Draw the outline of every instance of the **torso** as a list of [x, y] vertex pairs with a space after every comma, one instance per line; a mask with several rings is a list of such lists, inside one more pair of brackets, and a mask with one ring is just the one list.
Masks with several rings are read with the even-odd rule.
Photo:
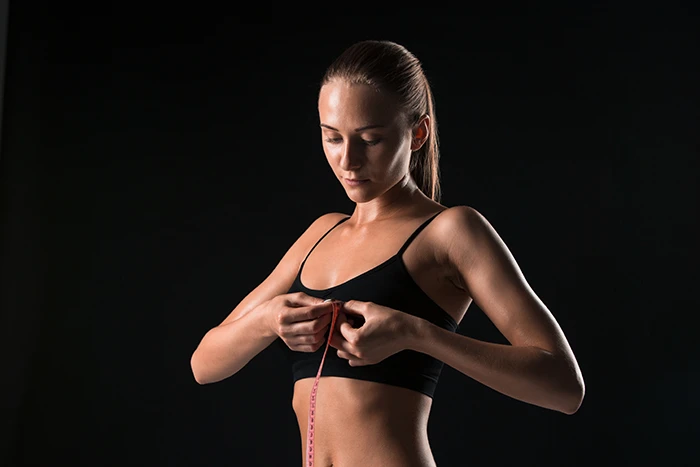
[[[319, 467], [353, 467], [357, 465], [391, 467], [426, 467], [435, 465], [430, 449], [427, 434], [427, 423], [432, 401], [430, 397], [416, 391], [374, 382], [334, 377], [320, 377], [316, 406], [315, 465]], [[311, 289], [326, 289], [345, 282], [371, 269], [396, 253], [417, 227], [444, 207], [436, 204], [409, 217], [387, 220], [370, 227], [358, 228], [346, 221], [331, 231], [308, 256], [301, 275], [302, 284]], [[445, 216], [439, 215], [416, 237], [403, 254], [402, 259], [415, 282], [431, 299], [459, 323], [472, 300], [444, 261]], [[293, 402], [302, 440], [302, 453], [305, 449], [309, 396], [315, 379], [305, 378], [295, 382]], [[345, 216], [339, 214], [335, 220], [331, 219], [326, 231]]]

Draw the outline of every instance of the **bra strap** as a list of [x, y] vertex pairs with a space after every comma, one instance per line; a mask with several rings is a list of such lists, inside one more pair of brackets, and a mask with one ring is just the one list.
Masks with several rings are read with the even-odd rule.
[[402, 256], [405, 250], [419, 233], [437, 216], [443, 211], [440, 211], [428, 219], [424, 222], [417, 228], [403, 245], [397, 254], [397, 256]]
[[302, 264], [304, 264], [306, 260], [311, 253], [322, 240], [336, 227], [350, 218], [352, 216], [348, 216], [350, 217], [343, 218], [332, 227], [321, 237], [319, 239], [310, 250], [307, 254]]

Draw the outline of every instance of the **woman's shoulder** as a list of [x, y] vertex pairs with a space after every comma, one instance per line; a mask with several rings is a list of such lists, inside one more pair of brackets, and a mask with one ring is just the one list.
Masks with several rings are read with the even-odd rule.
[[499, 234], [485, 215], [475, 208], [467, 205], [460, 205], [445, 209], [434, 219], [431, 231], [431, 243], [436, 250], [436, 256], [454, 262], [466, 261], [468, 257], [473, 259], [475, 254], [487, 256], [497, 254], [506, 248], [504, 243]]
[[474, 207], [467, 205], [455, 205], [457, 206], [447, 207], [438, 213], [430, 223], [432, 228], [430, 230], [434, 245], [442, 245], [446, 248], [454, 245], [455, 241], [462, 242], [468, 241], [468, 237], [477, 230], [488, 224], [486, 218]]
[[479, 219], [483, 219], [485, 217], [475, 208], [468, 205], [454, 205], [456, 206], [446, 207], [438, 212], [434, 219], [431, 223], [435, 225], [435, 230], [443, 230], [447, 232], [454, 229], [463, 228], [469, 223], [478, 222]]

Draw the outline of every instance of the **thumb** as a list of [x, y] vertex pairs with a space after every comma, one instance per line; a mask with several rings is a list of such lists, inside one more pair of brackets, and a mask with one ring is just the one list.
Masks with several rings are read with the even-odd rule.
[[340, 333], [346, 341], [354, 342], [358, 331], [345, 319], [337, 325]]
[[365, 302], [356, 300], [349, 300], [351, 301], [344, 302], [342, 306], [346, 310], [350, 313], [364, 316], [366, 309]]
[[346, 315], [343, 313], [338, 313], [336, 320], [335, 326], [336, 330], [339, 330], [342, 324], [348, 321]]

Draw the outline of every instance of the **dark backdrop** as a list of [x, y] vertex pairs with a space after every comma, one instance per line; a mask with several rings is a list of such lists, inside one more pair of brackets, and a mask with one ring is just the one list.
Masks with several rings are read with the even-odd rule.
[[[327, 64], [351, 42], [372, 37], [402, 42], [421, 59], [434, 88], [442, 146], [443, 205], [471, 205], [488, 218], [514, 254], [530, 284], [559, 321], [580, 363], [588, 390], [583, 404], [573, 417], [511, 400], [449, 367], [444, 368], [429, 424], [431, 445], [439, 466], [688, 465], [697, 454], [698, 374], [694, 358], [697, 268], [698, 74], [697, 10], [681, 6], [661, 9], [602, 8], [512, 11], [508, 14], [435, 17], [428, 11], [381, 17], [319, 10], [317, 18], [254, 25], [221, 11], [170, 6], [162, 10], [116, 8], [102, 12], [12, 3], [9, 13], [2, 148], [2, 345], [3, 367], [2, 466], [299, 465], [301, 439], [291, 407], [290, 369], [268, 348], [235, 376], [207, 387], [195, 384], [188, 361], [199, 340], [272, 270], [283, 254], [314, 218], [331, 210], [350, 214], [353, 207], [327, 165], [321, 149], [316, 109], [317, 84]], [[458, 332], [502, 343], [502, 337], [474, 303]]]

